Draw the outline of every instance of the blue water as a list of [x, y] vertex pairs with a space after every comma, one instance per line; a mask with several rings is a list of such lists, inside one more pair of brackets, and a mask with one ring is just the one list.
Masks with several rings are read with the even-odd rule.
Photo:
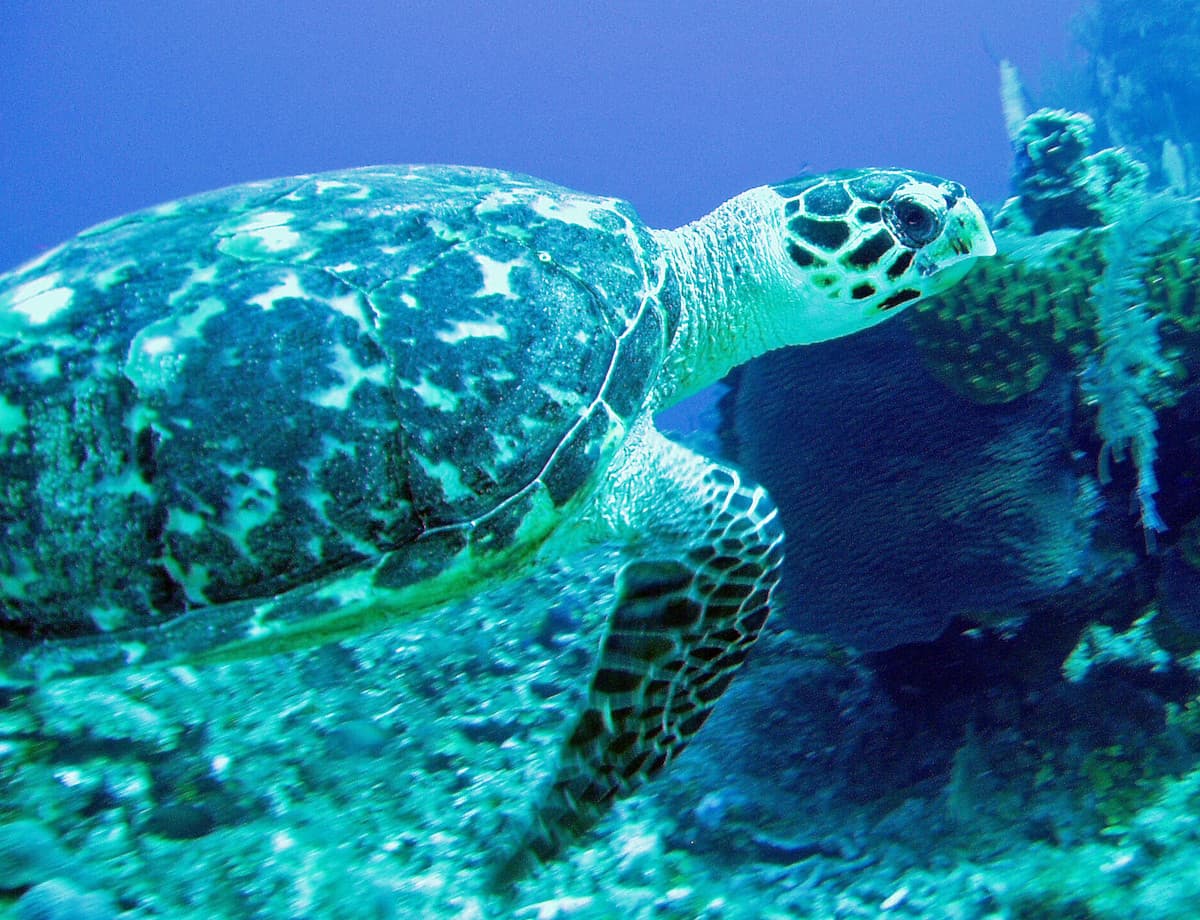
[[[0, 483], [0, 912], [0, 920], [191, 918], [848, 918], [1178, 920], [1197, 916], [1200, 785], [1200, 424], [1200, 32], [1189, 3], [1076, 2], [605, 3], [9, 2], [0, 16], [0, 272], [36, 257], [88, 226], [159, 202], [251, 180], [382, 163], [458, 163], [495, 167], [630, 201], [650, 227], [684, 225], [744, 189], [796, 175], [869, 165], [910, 167], [962, 181], [991, 217], [1001, 254], [944, 297], [852, 338], [773, 353], [659, 416], [659, 426], [698, 450], [727, 459], [770, 490], [788, 535], [782, 586], [763, 638], [686, 753], [565, 852], [499, 897], [481, 884], [544, 783], [585, 696], [623, 558], [606, 545], [528, 578], [340, 642], [273, 655], [8, 686], [13, 650], [50, 648], [22, 617], [25, 544], [80, 586], [123, 586], [124, 545], [106, 535], [102, 490], [62, 491], [46, 535], [23, 516], [21, 483]], [[98, 422], [100, 384], [71, 364], [80, 399], [62, 403], [62, 450], [44, 453], [43, 481], [78, 483], [104, 465], [109, 438], [135, 421]], [[22, 470], [20, 400], [27, 342], [0, 321], [0, 444], [6, 469]], [[294, 430], [295, 417], [255, 421], [177, 419], [176, 439], [200, 453], [239, 452], [236, 435]], [[256, 341], [264, 367], [304, 337], [278, 312], [256, 334], [205, 342], [226, 357]], [[233, 518], [251, 522], [282, 493], [265, 467], [242, 473]], [[178, 635], [187, 651], [207, 648], [196, 616]], [[147, 653], [128, 637], [105, 653], [134, 660]], [[149, 478], [154, 446], [128, 448]], [[54, 378], [57, 358], [40, 356], [37, 384]], [[89, 587], [63, 607], [88, 615]]]
[[135, 2], [49, 4], [11, 0], [0, 15], [0, 193], [6, 212], [0, 231], [0, 265], [8, 268], [91, 224], [144, 206], [236, 182], [375, 163], [442, 162], [494, 166], [633, 201], [650, 226], [673, 226], [693, 219], [740, 190], [810, 170], [897, 164], [957, 178], [985, 201], [1005, 193], [1009, 159], [997, 99], [996, 57], [1010, 57], [1035, 88], [1045, 68], [1067, 55], [1073, 2], [1024, 0], [1010, 4], [818, 2], [753, 11], [735, 3], [576, 4], [504, 3], [361, 3], [351, 12], [320, 3], [173, 3], [153, 9]]

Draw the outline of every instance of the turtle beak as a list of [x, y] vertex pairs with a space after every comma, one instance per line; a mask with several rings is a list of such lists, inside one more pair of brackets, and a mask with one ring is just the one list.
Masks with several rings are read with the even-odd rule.
[[916, 268], [921, 276], [943, 273], [952, 266], [957, 266], [956, 276], [961, 277], [976, 259], [996, 255], [997, 249], [982, 212], [976, 203], [969, 198], [963, 197], [957, 201], [948, 213], [942, 234], [917, 255]]
[[945, 231], [956, 251], [965, 257], [977, 258], [995, 255], [997, 251], [995, 242], [987, 226], [986, 219], [977, 204], [969, 198], [961, 198], [955, 205], [947, 216], [947, 225]]

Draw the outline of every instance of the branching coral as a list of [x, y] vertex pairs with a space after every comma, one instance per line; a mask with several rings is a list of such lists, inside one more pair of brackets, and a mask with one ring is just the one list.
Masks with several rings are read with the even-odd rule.
[[[1064, 228], [1102, 227], [1111, 212], [1143, 194], [1149, 172], [1146, 166], [1122, 149], [1108, 148], [1092, 153], [1095, 124], [1088, 115], [1056, 109], [1041, 109], [1027, 116], [1017, 127], [1010, 126], [1014, 151], [1014, 197], [1007, 202], [997, 218], [997, 226], [1037, 235]], [[1009, 96], [1015, 91], [1009, 84], [1013, 79], [1002, 72], [1002, 97], [1007, 119], [1016, 116]]]
[[1131, 455], [1137, 474], [1136, 496], [1144, 529], [1149, 534], [1166, 529], [1153, 499], [1158, 490], [1154, 467], [1157, 450], [1157, 420], [1152, 406], [1170, 373], [1170, 366], [1163, 355], [1158, 330], [1160, 318], [1152, 313], [1145, 302], [1143, 278], [1155, 253], [1178, 228], [1193, 219], [1193, 202], [1165, 195], [1146, 198], [1125, 208], [1106, 234], [1102, 253], [1107, 267], [1093, 287], [1091, 299], [1101, 352], [1083, 371], [1084, 396], [1097, 406], [1097, 428], [1103, 441], [1099, 473], [1102, 484], [1110, 481], [1109, 461]]

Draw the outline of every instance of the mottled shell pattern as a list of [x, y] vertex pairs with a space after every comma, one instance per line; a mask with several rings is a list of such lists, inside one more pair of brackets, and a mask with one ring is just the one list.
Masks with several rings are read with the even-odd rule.
[[643, 405], [678, 317], [678, 293], [659, 248], [630, 206], [618, 200], [584, 195], [531, 178], [491, 170], [435, 166], [368, 168], [238, 186], [177, 201], [98, 226], [0, 280], [0, 524], [0, 626], [35, 639], [157, 623], [189, 610], [282, 592], [356, 570], [384, 588], [416, 584], [446, 569], [452, 558], [536, 543], [587, 496]]

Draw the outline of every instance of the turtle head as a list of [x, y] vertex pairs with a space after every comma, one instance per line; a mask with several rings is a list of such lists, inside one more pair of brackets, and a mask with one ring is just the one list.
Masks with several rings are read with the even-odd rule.
[[995, 254], [996, 248], [981, 211], [960, 184], [922, 173], [896, 169], [864, 169], [811, 176], [748, 190], [694, 223], [672, 231], [656, 231], [680, 284], [681, 322], [668, 354], [667, 370], [658, 388], [658, 405], [667, 405], [722, 377], [728, 370], [770, 349], [831, 339], [872, 326], [926, 296], [940, 292], [961, 279], [976, 258]]
[[924, 297], [941, 291], [961, 279], [976, 258], [994, 254], [996, 249], [981, 210], [959, 183], [922, 173], [898, 169], [863, 169], [805, 177], [765, 187], [775, 194], [782, 234], [785, 287], [794, 286], [800, 296], [780, 298], [779, 309], [798, 311], [786, 321], [788, 345], [824, 340], [871, 326]]

